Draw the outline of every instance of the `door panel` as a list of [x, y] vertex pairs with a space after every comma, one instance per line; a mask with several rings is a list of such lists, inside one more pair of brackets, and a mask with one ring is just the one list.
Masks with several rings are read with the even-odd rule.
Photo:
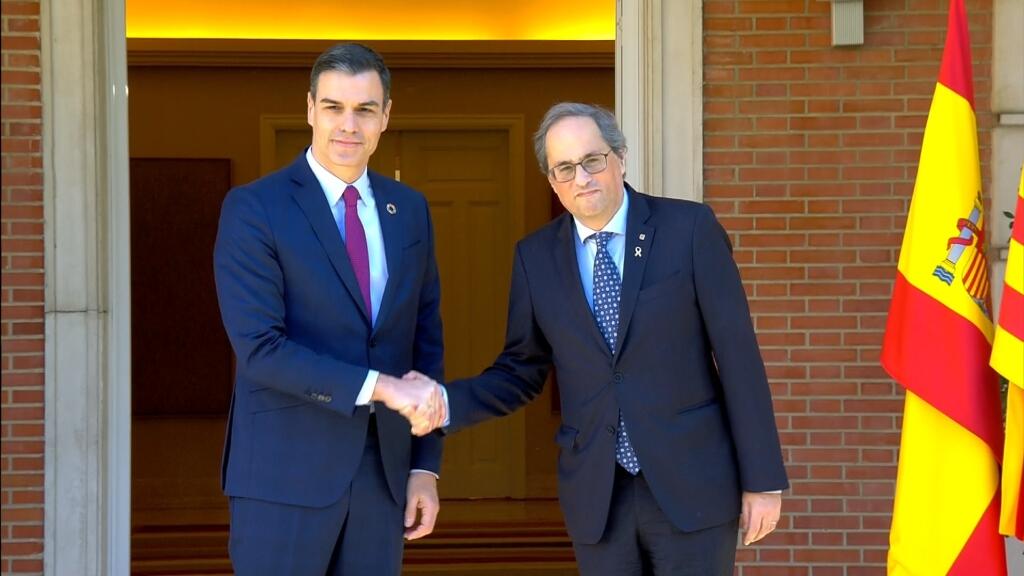
[[[509, 161], [507, 132], [499, 130], [419, 130], [400, 133], [401, 178], [427, 195], [435, 223], [436, 249], [442, 284], [442, 310], [446, 349], [446, 377], [450, 380], [475, 375], [491, 363], [502, 347], [513, 242], [509, 228]], [[441, 495], [448, 498], [525, 496], [524, 411], [520, 411], [510, 417], [494, 420], [446, 438]]]
[[130, 159], [132, 323], [132, 521], [144, 523], [156, 519], [165, 522], [193, 521], [225, 506], [219, 478], [224, 422], [232, 392], [232, 351], [220, 320], [213, 274], [212, 257], [220, 205], [231, 184], [231, 165], [228, 159]]
[[132, 401], [134, 417], [220, 416], [227, 412], [231, 391], [232, 351], [220, 321], [211, 260], [221, 202], [230, 187], [231, 165], [227, 159], [163, 159], [131, 158], [130, 165], [132, 270]]

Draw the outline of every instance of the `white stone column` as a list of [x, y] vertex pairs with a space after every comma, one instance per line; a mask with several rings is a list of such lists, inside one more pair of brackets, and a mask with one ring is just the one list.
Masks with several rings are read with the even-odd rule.
[[41, 7], [43, 125], [46, 355], [45, 374], [45, 574], [99, 575], [128, 573], [130, 526], [130, 382], [128, 369], [130, 358], [128, 227], [126, 66], [123, 2], [96, 0], [44, 0]]
[[703, 195], [702, 147], [702, 1], [620, 0], [617, 4], [616, 67], [616, 112], [628, 143], [627, 180], [642, 191], [655, 195], [700, 200]]

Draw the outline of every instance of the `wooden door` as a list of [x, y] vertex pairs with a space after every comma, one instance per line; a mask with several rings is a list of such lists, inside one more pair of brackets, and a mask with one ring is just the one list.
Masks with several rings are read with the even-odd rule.
[[[399, 156], [402, 180], [423, 192], [429, 200], [435, 228], [437, 258], [442, 282], [442, 319], [444, 324], [446, 373], [448, 381], [477, 374], [494, 360], [504, 341], [513, 241], [510, 222], [509, 133], [499, 130], [418, 130], [400, 132]], [[442, 483], [438, 485], [443, 498], [525, 496], [524, 410], [509, 417], [493, 420], [446, 438]]]
[[213, 274], [212, 255], [221, 203], [231, 184], [231, 165], [228, 159], [130, 159], [131, 224], [132, 350], [132, 522], [138, 525], [199, 522], [220, 517], [225, 503], [220, 484], [220, 464], [225, 422], [232, 390], [232, 350], [220, 320]]

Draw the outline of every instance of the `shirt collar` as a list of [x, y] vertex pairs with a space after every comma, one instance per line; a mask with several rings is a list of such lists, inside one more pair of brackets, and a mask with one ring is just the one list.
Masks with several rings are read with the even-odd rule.
[[593, 230], [583, 224], [574, 217], [573, 219], [577, 233], [583, 244], [593, 234], [603, 231], [621, 235], [625, 235], [626, 229], [626, 218], [628, 210], [629, 198], [628, 192], [623, 190], [623, 200], [618, 210], [604, 227], [600, 230]]
[[[307, 148], [306, 159], [315, 176], [321, 185], [330, 206], [335, 206], [341, 198], [346, 187], [350, 185], [327, 170], [313, 156], [311, 148]], [[365, 167], [362, 173], [352, 184], [360, 193], [360, 198], [368, 208], [375, 208], [375, 200], [368, 176], [368, 171]]]

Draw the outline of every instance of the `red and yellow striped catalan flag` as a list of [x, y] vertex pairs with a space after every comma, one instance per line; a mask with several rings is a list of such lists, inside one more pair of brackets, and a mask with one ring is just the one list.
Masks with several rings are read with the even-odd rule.
[[1013, 230], [1010, 238], [1005, 280], [990, 365], [1010, 382], [1007, 396], [1006, 435], [1003, 460], [1002, 501], [1000, 532], [1024, 540], [1024, 483], [1021, 478], [1024, 465], [1024, 221], [1024, 167], [1022, 167], [1021, 180], [1017, 197]]
[[1002, 454], [1001, 410], [997, 375], [989, 366], [993, 326], [990, 315], [988, 267], [985, 257], [986, 241], [968, 29], [963, 0], [951, 0], [946, 41], [939, 75], [925, 129], [916, 181], [905, 230], [882, 351], [882, 366], [907, 390], [888, 561], [888, 575], [1006, 575], [1005, 543], [999, 532], [999, 459]]

